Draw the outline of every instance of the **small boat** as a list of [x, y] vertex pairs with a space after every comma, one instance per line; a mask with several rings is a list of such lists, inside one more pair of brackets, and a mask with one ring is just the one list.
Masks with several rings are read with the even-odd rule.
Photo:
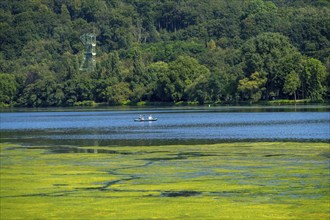
[[159, 119], [157, 118], [138, 118], [133, 120], [136, 122], [145, 122], [152, 121], [156, 121]]

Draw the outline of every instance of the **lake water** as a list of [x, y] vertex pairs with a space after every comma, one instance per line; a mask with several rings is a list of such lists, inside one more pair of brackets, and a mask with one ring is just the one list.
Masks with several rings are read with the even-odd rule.
[[[25, 112], [1, 112], [1, 142], [16, 142], [26, 144], [87, 145], [153, 145], [170, 144], [211, 143], [231, 141], [308, 141], [330, 141], [330, 114], [329, 107], [322, 107], [304, 106], [302, 107], [240, 107], [182, 108], [144, 109], [140, 108], [128, 109], [78, 110], [71, 111], [66, 109], [51, 111]], [[151, 115], [159, 119], [154, 122], [133, 122], [140, 114]]]

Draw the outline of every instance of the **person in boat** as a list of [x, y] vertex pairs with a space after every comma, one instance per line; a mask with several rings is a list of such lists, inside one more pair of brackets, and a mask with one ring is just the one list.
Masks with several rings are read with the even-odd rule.
[[153, 119], [152, 115], [149, 115], [148, 119], [151, 120]]

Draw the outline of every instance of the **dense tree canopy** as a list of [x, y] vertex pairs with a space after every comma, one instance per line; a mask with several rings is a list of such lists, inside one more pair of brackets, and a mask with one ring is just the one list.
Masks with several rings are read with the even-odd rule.
[[[199, 0], [163, 0], [159, 1], [139, 0], [2, 0], [0, 4], [0, 104], [34, 107], [43, 106], [68, 106], [86, 102], [101, 102], [111, 104], [118, 104], [143, 101], [216, 103], [242, 101], [253, 101], [279, 99], [308, 99], [321, 102], [330, 96], [330, 2], [325, 0]], [[78, 69], [84, 56], [85, 45], [81, 42], [80, 35], [93, 32], [96, 36], [96, 71], [89, 72]]]

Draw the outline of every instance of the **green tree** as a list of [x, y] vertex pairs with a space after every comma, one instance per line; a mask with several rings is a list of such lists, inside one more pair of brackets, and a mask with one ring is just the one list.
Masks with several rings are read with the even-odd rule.
[[208, 49], [213, 50], [217, 48], [215, 47], [217, 47], [215, 42], [212, 38], [212, 40], [210, 40], [207, 44]]
[[243, 70], [248, 77], [252, 74], [256, 72], [261, 72], [266, 74], [267, 81], [265, 87], [266, 89], [264, 94], [266, 98], [273, 97], [280, 97], [283, 93], [283, 86], [287, 75], [292, 71], [300, 72], [300, 66], [302, 65], [302, 61], [300, 53], [291, 45], [287, 37], [277, 33], [264, 33], [248, 40], [243, 46], [242, 50]]
[[173, 87], [171, 87], [171, 97], [174, 102], [181, 101], [188, 101], [188, 91], [186, 90], [196, 79], [202, 75], [208, 75], [209, 71], [204, 65], [199, 64], [197, 60], [188, 56], [180, 56], [178, 59], [170, 63], [169, 64], [169, 78]]
[[290, 39], [293, 44], [300, 50], [302, 54], [324, 61], [330, 52], [329, 46], [330, 44], [329, 34], [330, 35], [330, 7], [315, 7], [307, 6], [303, 8], [299, 7], [292, 12], [288, 8], [282, 13], [286, 13], [285, 17], [287, 17], [287, 23], [286, 27], [283, 31]]
[[326, 68], [319, 60], [312, 58], [307, 58], [305, 65], [305, 67], [303, 73], [302, 72], [303, 76], [302, 86], [306, 97], [309, 98], [314, 101], [318, 101], [323, 100], [326, 90]]
[[241, 92], [244, 99], [247, 99], [255, 102], [260, 100], [262, 96], [262, 91], [265, 90], [265, 87], [264, 87], [267, 80], [267, 79], [264, 74], [258, 72], [254, 72], [250, 77], [251, 78], [245, 78], [239, 81], [238, 90], [240, 92]]
[[124, 79], [123, 78], [121, 68], [119, 55], [117, 51], [113, 51], [115, 52], [111, 53], [111, 58], [110, 56], [111, 64], [112, 76], [117, 77], [120, 81]]
[[18, 100], [21, 105], [29, 107], [37, 107], [56, 106], [60, 106], [63, 104], [64, 98], [64, 94], [62, 88], [60, 84], [56, 83], [54, 79], [49, 77], [46, 77], [39, 80], [38, 80], [34, 83], [30, 84], [26, 87], [25, 88], [23, 92], [23, 96]]
[[[220, 102], [221, 99], [223, 94], [223, 88], [220, 77], [216, 74], [211, 74], [209, 78], [208, 77], [207, 86], [206, 84], [207, 88], [208, 94], [211, 102], [215, 103]], [[229, 90], [228, 92], [230, 92]]]
[[[272, 97], [283, 98], [296, 94], [296, 98], [309, 98], [315, 100], [329, 98], [329, 77], [326, 85], [321, 66], [325, 65], [329, 69], [329, 52], [330, 8], [327, 0], [203, 0], [164, 0], [160, 1], [140, 0], [31, 0], [19, 1], [1, 0], [0, 5], [0, 72], [15, 76], [17, 85], [15, 94], [9, 98], [14, 105], [19, 96], [23, 106], [58, 105], [72, 105], [76, 102], [91, 100], [99, 102], [108, 102], [110, 93], [105, 90], [114, 86], [120, 95], [118, 88], [129, 88], [121, 100], [128, 99], [132, 101], [191, 101], [208, 102], [233, 101], [239, 98], [256, 100], [260, 97], [267, 99]], [[84, 47], [79, 37], [86, 33], [95, 33], [97, 42], [97, 71], [89, 74], [79, 72], [77, 58], [83, 56]], [[254, 98], [243, 86], [255, 81], [252, 76], [256, 72], [262, 73], [262, 77], [267, 79], [265, 85], [254, 91]], [[299, 75], [301, 85], [292, 93], [296, 76], [294, 72]], [[61, 96], [61, 90], [64, 95], [62, 102], [55, 101], [63, 98], [48, 98], [55, 94]], [[40, 86], [49, 86], [56, 89], [48, 91]], [[55, 85], [46, 83], [47, 79], [53, 79]], [[315, 62], [309, 59], [316, 59], [321, 63]], [[243, 84], [239, 88], [240, 79]]]
[[61, 7], [61, 15], [60, 13], [61, 17], [60, 15], [62, 22], [64, 22], [66, 24], [71, 23], [71, 16], [69, 11], [66, 5], [62, 4]]
[[77, 102], [89, 101], [94, 100], [95, 96], [96, 96], [95, 91], [95, 83], [89, 76], [85, 76], [83, 75], [69, 80], [64, 83], [64, 88], [65, 100], [65, 104], [70, 106]]
[[16, 82], [15, 77], [14, 75], [0, 73], [0, 105], [1, 103], [6, 104], [12, 104], [16, 95], [17, 90], [17, 86], [18, 86]]
[[188, 86], [187, 87], [186, 92], [188, 95], [188, 100], [191, 101], [196, 101], [200, 104], [203, 104], [211, 100], [210, 95], [211, 95], [209, 89], [209, 81], [208, 76], [202, 75], [200, 75], [193, 83]]
[[66, 52], [64, 54], [51, 65], [51, 69], [56, 75], [57, 79], [61, 81], [64, 80], [64, 81], [72, 79], [76, 77], [79, 73], [79, 64], [78, 57], [71, 54], [72, 53]]
[[291, 72], [291, 73], [287, 75], [285, 81], [283, 89], [285, 93], [286, 93], [290, 95], [294, 95], [294, 99], [296, 102], [296, 93], [298, 89], [301, 85], [301, 80], [300, 82], [299, 74], [294, 71]]
[[278, 9], [275, 4], [269, 1], [257, 0], [252, 0], [248, 1], [244, 1], [244, 14], [243, 19], [241, 23], [242, 29], [241, 35], [243, 39], [247, 39], [251, 37], [255, 36], [264, 32], [275, 32], [279, 23], [279, 17], [277, 14]]
[[146, 88], [151, 80], [150, 79], [150, 78], [146, 73], [145, 67], [142, 59], [141, 52], [139, 49], [135, 49], [133, 54], [133, 58], [132, 63], [133, 61], [131, 74], [128, 78], [129, 83], [130, 82], [132, 92], [131, 97], [132, 101], [136, 102], [140, 101], [144, 99], [146, 94], [147, 93]]
[[148, 72], [150, 75], [154, 74], [154, 83], [155, 81], [154, 87], [154, 91], [152, 97], [153, 100], [162, 101], [172, 101], [171, 95], [172, 89], [172, 85], [170, 84], [169, 71], [169, 66], [167, 63], [163, 62], [159, 61], [161, 62], [155, 62], [148, 66]]
[[112, 79], [110, 80], [116, 82], [124, 80], [124, 77], [123, 77], [121, 65], [118, 52], [116, 51], [115, 51], [108, 54], [103, 54], [103, 56], [99, 58], [99, 63], [98, 61], [99, 67], [97, 68], [98, 74], [98, 78], [107, 79]]
[[110, 86], [106, 88], [105, 95], [109, 104], [123, 104], [128, 101], [131, 94], [131, 91], [129, 87], [129, 84], [124, 82], [120, 82], [120, 83]]

